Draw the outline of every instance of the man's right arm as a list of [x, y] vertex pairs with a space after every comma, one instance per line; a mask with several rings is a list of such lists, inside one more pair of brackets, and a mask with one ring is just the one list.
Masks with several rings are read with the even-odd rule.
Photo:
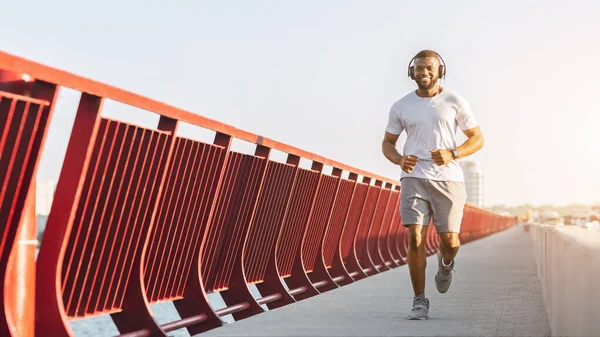
[[384, 137], [382, 144], [382, 151], [385, 157], [393, 163], [400, 166], [402, 170], [408, 173], [411, 173], [419, 159], [413, 155], [405, 156], [400, 155], [396, 148], [396, 143], [400, 135], [393, 134], [386, 131]]
[[382, 151], [385, 157], [393, 163], [400, 166], [402, 170], [408, 173], [411, 173], [418, 160], [418, 158], [414, 156], [403, 156], [399, 154], [396, 148], [396, 143], [400, 134], [405, 131], [393, 105], [388, 116], [388, 122], [382, 144]]
[[386, 131], [384, 137], [382, 144], [382, 151], [385, 157], [393, 163], [397, 165], [400, 165], [402, 157], [399, 153], [396, 148], [396, 144], [399, 137], [399, 135], [393, 134]]

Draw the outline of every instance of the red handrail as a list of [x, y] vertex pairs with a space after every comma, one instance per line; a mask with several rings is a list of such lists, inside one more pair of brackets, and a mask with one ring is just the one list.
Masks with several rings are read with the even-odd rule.
[[116, 101], [149, 111], [158, 113], [166, 117], [190, 123], [259, 145], [278, 150], [340, 169], [394, 184], [398, 184], [398, 181], [356, 168], [346, 164], [270, 139], [194, 113], [121, 89], [80, 76], [0, 51], [0, 69], [6, 69], [15, 72], [29, 75], [36, 79], [48, 82]]

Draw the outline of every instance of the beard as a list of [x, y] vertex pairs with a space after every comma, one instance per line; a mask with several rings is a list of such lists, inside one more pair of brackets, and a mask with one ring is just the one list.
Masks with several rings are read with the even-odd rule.
[[414, 81], [417, 83], [419, 89], [425, 90], [429, 90], [433, 88], [437, 83], [438, 78], [434, 78], [430, 79], [429, 83], [425, 85], [421, 83], [421, 81], [422, 80], [418, 79]]

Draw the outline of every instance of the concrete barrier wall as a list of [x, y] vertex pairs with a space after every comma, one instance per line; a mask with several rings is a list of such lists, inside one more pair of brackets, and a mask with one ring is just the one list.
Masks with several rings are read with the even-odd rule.
[[541, 282], [549, 320], [553, 336], [600, 336], [600, 233], [577, 227], [561, 227], [538, 225], [526, 225], [526, 229], [532, 234], [535, 250], [535, 256], [538, 268], [538, 275]]

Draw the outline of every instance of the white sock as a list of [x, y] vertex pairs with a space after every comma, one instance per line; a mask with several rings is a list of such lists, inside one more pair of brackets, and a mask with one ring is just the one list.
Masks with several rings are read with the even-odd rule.
[[442, 257], [442, 265], [445, 267], [449, 267], [453, 264], [453, 260], [450, 264], [446, 264], [443, 259]]

